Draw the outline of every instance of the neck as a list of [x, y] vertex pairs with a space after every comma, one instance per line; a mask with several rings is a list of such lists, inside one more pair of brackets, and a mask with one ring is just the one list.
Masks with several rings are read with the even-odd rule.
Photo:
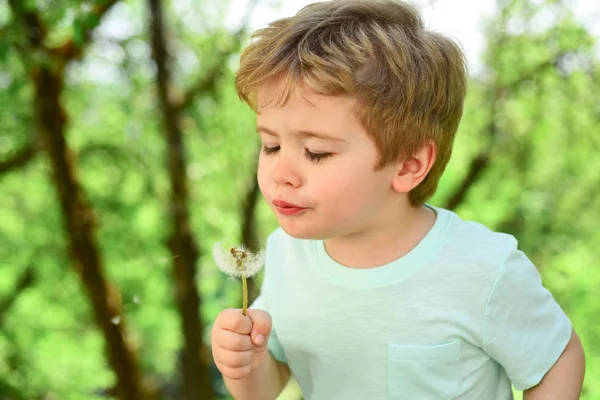
[[346, 235], [325, 240], [325, 248], [330, 257], [340, 264], [352, 268], [368, 269], [382, 266], [402, 257], [412, 250], [419, 243], [432, 227], [436, 218], [435, 212], [427, 207], [398, 207], [393, 215], [387, 213], [381, 221], [364, 230]]

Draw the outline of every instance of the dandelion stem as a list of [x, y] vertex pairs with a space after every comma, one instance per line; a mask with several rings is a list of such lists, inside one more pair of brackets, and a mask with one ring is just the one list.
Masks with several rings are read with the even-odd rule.
[[243, 304], [242, 313], [245, 317], [247, 315], [248, 297], [247, 281], [246, 276], [245, 274], [242, 274], [241, 279], [242, 277], [243, 295]]
[[213, 256], [219, 269], [229, 275], [242, 278], [243, 288], [243, 301], [242, 314], [246, 317], [248, 308], [248, 286], [247, 279], [255, 275], [264, 264], [265, 254], [263, 250], [256, 253], [252, 253], [243, 245], [239, 247], [230, 247], [228, 252], [218, 244], [213, 245]]

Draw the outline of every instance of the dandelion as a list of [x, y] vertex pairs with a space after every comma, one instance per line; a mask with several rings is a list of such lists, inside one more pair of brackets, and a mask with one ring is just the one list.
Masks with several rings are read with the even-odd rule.
[[252, 253], [246, 246], [232, 247], [227, 250], [220, 244], [218, 243], [213, 246], [213, 257], [217, 265], [221, 271], [230, 276], [242, 278], [243, 294], [243, 305], [242, 312], [245, 317], [247, 312], [248, 300], [247, 278], [251, 277], [258, 273], [264, 264], [265, 256], [262, 250], [257, 253]]

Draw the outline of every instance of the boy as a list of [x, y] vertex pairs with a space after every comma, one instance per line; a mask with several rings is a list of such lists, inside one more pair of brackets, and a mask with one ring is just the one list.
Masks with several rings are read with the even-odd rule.
[[583, 350], [569, 320], [542, 284], [536, 269], [519, 249], [513, 236], [493, 232], [476, 223], [462, 221], [456, 214], [427, 204], [450, 157], [453, 139], [461, 116], [467, 81], [464, 58], [457, 44], [439, 34], [426, 31], [416, 9], [404, 3], [348, 0], [316, 3], [255, 33], [255, 40], [242, 54], [236, 85], [239, 94], [257, 113], [257, 127], [263, 146], [257, 173], [261, 191], [282, 226], [268, 237], [265, 278], [260, 295], [245, 318], [239, 310], [225, 310], [216, 318], [212, 333], [213, 356], [234, 399], [275, 399], [292, 373], [298, 381], [305, 397], [310, 400], [365, 399], [511, 399], [511, 383], [529, 399], [579, 399], [584, 371]]

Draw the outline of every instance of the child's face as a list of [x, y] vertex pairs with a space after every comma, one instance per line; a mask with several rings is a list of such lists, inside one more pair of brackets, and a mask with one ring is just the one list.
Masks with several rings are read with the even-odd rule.
[[[280, 88], [277, 83], [261, 88], [258, 94], [259, 112], [257, 116], [257, 128], [263, 145], [258, 168], [258, 181], [262, 194], [275, 213], [281, 227], [290, 235], [299, 238], [326, 239], [360, 233], [379, 227], [386, 222], [386, 211], [393, 195], [392, 180], [397, 168], [393, 166], [374, 172], [378, 159], [378, 153], [374, 143], [369, 137], [353, 112], [354, 100], [350, 98], [318, 95], [305, 87], [297, 87], [284, 107], [269, 101], [279, 94]], [[300, 208], [287, 208], [279, 202], [289, 203]], [[310, 133], [317, 133], [327, 138], [316, 137]]]

